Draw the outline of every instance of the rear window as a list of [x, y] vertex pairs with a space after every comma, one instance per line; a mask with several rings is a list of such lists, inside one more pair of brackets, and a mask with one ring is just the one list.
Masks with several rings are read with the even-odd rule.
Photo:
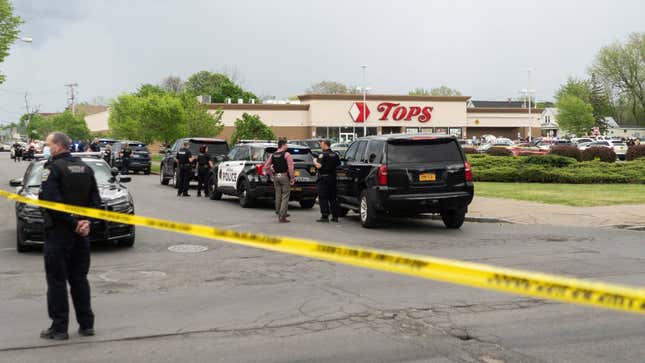
[[[313, 163], [313, 156], [310, 149], [306, 148], [288, 148], [288, 152], [292, 155], [294, 162], [308, 162]], [[277, 148], [273, 147], [269, 147], [265, 149], [264, 161], [267, 160], [270, 154], [276, 152]]]
[[388, 148], [387, 153], [388, 163], [419, 163], [442, 162], [463, 162], [463, 160], [458, 145], [455, 141], [448, 139], [436, 139], [434, 140], [402, 140], [388, 143]]
[[142, 151], [148, 152], [148, 150], [146, 144], [136, 143], [132, 143], [128, 146], [134, 151]]
[[211, 156], [222, 155], [226, 155], [230, 152], [227, 144], [222, 142], [216, 143], [211, 143], [205, 142], [201, 143], [195, 142], [190, 142], [189, 148], [192, 154], [199, 154], [199, 149], [201, 145], [206, 145], [208, 149], [207, 153]]

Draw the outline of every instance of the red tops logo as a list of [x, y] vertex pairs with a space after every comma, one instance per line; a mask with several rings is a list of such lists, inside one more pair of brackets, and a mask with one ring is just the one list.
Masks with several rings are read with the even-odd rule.
[[[411, 121], [415, 119], [419, 122], [424, 123], [430, 121], [432, 115], [433, 107], [431, 106], [422, 107], [418, 106], [403, 106], [399, 103], [387, 102], [382, 102], [377, 106], [377, 110], [381, 113], [379, 120], [386, 121], [391, 119], [395, 121]], [[355, 122], [365, 122], [369, 116], [371, 110], [362, 102], [355, 102], [351, 107], [349, 111], [350, 115]]]

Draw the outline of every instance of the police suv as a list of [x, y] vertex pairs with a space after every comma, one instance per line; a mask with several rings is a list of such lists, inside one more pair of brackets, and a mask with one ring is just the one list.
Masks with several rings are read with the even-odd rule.
[[[224, 161], [217, 165], [207, 183], [207, 191], [211, 200], [220, 200], [224, 194], [238, 197], [240, 205], [245, 208], [251, 207], [258, 200], [274, 200], [275, 196], [273, 183], [262, 168], [264, 164], [270, 155], [277, 150], [277, 143], [247, 143], [236, 145], [226, 157]], [[291, 188], [290, 200], [299, 201], [301, 208], [312, 208], [315, 204], [317, 193], [316, 188], [317, 172], [313, 162], [313, 156], [310, 149], [305, 146], [288, 144], [288, 151], [293, 157], [295, 173], [295, 184]]]

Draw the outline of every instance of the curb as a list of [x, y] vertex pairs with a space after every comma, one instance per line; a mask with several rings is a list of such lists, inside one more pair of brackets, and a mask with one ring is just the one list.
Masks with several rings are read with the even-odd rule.
[[[466, 217], [465, 220], [466, 222], [479, 223], [498, 223], [511, 224], [515, 224], [514, 222], [504, 219], [499, 218], [479, 217]], [[423, 215], [419, 217], [416, 218], [420, 218], [434, 220], [441, 220], [441, 216], [439, 215]]]

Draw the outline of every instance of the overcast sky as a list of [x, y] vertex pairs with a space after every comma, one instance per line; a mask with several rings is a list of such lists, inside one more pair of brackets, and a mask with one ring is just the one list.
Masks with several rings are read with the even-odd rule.
[[334, 80], [353, 85], [362, 84], [361, 64], [368, 64], [367, 81], [372, 93], [403, 94], [416, 87], [430, 88], [444, 84], [476, 99], [504, 99], [517, 96], [527, 82], [526, 68], [533, 68], [533, 85], [539, 100], [551, 99], [554, 91], [569, 76], [583, 76], [599, 47], [624, 38], [631, 32], [645, 31], [645, 2], [641, 0], [625, 1], [476, 1], [380, 1], [326, 0], [322, 1], [114, 0], [14, 0], [16, 11], [26, 22], [22, 27], [22, 35], [34, 38], [33, 44], [16, 43], [0, 69], [9, 79], [0, 86], [0, 122], [13, 121], [25, 111], [24, 92], [29, 91], [29, 102], [44, 112], [60, 111], [67, 105], [65, 83], [78, 82], [79, 101], [90, 101], [96, 97], [112, 98], [120, 93], [134, 91], [141, 83], [157, 83], [167, 75], [178, 75], [183, 79], [200, 70], [236, 70], [244, 87], [259, 95], [286, 97], [302, 93], [310, 85], [321, 80]]

